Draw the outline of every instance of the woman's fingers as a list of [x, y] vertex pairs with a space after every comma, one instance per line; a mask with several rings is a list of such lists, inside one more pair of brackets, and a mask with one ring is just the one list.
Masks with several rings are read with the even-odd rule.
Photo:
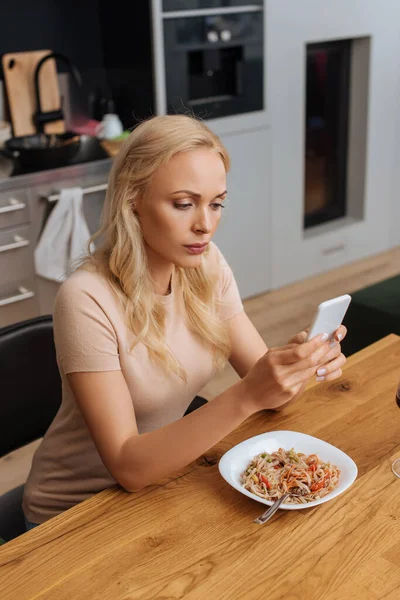
[[331, 373], [325, 377], [325, 381], [331, 381], [336, 379], [342, 376], [343, 372], [342, 373], [342, 369], [339, 369]]
[[339, 375], [332, 377], [332, 375], [342, 369], [342, 368], [346, 362], [346, 358], [341, 352], [338, 357], [326, 364], [322, 367], [318, 368], [316, 373], [317, 381], [332, 380], [330, 379], [335, 378]]
[[[288, 343], [289, 346], [293, 344], [302, 344], [306, 342], [308, 334], [310, 327], [307, 327], [306, 329], [298, 333], [291, 338]], [[340, 342], [346, 337], [347, 332], [347, 328], [342, 324], [334, 333], [333, 341]]]
[[342, 341], [345, 337], [347, 333], [347, 328], [343, 325], [341, 325], [336, 331], [334, 335], [335, 340], [339, 342]]
[[334, 340], [329, 343], [329, 348], [330, 348], [326, 355], [324, 357], [322, 365], [328, 364], [331, 361], [338, 357], [341, 353], [341, 347], [340, 343], [336, 342], [336, 340]]
[[318, 353], [315, 353], [314, 357], [308, 357], [310, 358], [294, 365], [283, 367], [286, 373], [286, 382], [288, 387], [293, 387], [303, 383], [315, 376], [318, 381], [322, 381], [334, 379], [341, 376], [341, 370], [346, 362], [346, 357], [341, 353], [335, 358], [326, 364], [318, 360]]
[[[310, 328], [309, 327], [294, 336], [289, 340], [289, 344], [301, 344], [306, 342], [308, 334]], [[347, 332], [347, 328], [342, 324], [334, 333], [334, 339], [338, 342], [342, 341], [346, 336]]]
[[[271, 358], [275, 364], [288, 365], [310, 360], [316, 361], [315, 365], [320, 363], [319, 362], [330, 350], [329, 344], [326, 340], [325, 334], [320, 334], [311, 340], [300, 344], [291, 344], [283, 348], [272, 349]], [[307, 367], [305, 365], [295, 365], [296, 370]]]
[[307, 339], [308, 332], [305, 330], [301, 332], [292, 337], [289, 341], [289, 344], [300, 344], [304, 343]]

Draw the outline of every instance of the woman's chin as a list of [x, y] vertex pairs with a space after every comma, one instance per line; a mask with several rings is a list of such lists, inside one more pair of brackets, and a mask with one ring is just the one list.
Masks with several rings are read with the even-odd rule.
[[196, 268], [200, 266], [202, 262], [202, 256], [200, 255], [191, 255], [193, 256], [180, 257], [175, 263], [175, 265], [184, 269]]

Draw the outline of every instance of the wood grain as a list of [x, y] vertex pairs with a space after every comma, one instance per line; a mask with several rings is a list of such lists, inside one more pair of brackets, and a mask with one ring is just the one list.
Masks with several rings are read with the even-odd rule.
[[[39, 50], [41, 51], [19, 52], [4, 54], [2, 58], [2, 63], [14, 136], [23, 136], [38, 133], [32, 117], [37, 110], [34, 81], [34, 73], [37, 65], [42, 58], [51, 52], [51, 50]], [[49, 59], [41, 68], [39, 76], [39, 83], [41, 107], [43, 112], [60, 109], [61, 103], [55, 59]], [[65, 133], [65, 124], [63, 120], [45, 124], [44, 129], [46, 133]]]
[[[391, 472], [391, 463], [400, 453], [400, 412], [394, 401], [396, 386], [400, 377], [400, 339], [393, 335], [350, 357], [342, 380], [319, 385], [313, 383], [297, 403], [281, 413], [261, 412], [249, 419], [197, 461], [159, 484], [131, 495], [117, 488], [107, 490], [0, 548], [0, 587], [3, 599], [69, 600], [73, 598], [108, 599], [219, 599], [285, 599], [326, 600], [400, 598], [400, 482]], [[318, 507], [301, 511], [281, 511], [264, 527], [251, 522], [263, 510], [263, 506], [239, 493], [228, 485], [219, 474], [217, 462], [226, 450], [244, 439], [262, 432], [279, 429], [303, 431], [337, 445], [352, 457], [358, 465], [359, 474], [354, 486], [334, 500]]]

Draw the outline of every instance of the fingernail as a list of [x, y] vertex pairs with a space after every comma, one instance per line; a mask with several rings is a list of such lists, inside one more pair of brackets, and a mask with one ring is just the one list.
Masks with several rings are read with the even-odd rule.
[[343, 336], [341, 335], [343, 334], [338, 334], [337, 336], [337, 340], [340, 342], [341, 341]]
[[317, 382], [320, 382], [325, 380], [325, 377], [323, 376], [317, 376], [316, 379]]
[[321, 339], [322, 341], [326, 341], [328, 338], [329, 337], [327, 333], [323, 333], [325, 334], [322, 334], [322, 338]]
[[336, 344], [337, 343], [336, 340], [332, 340], [329, 344], [329, 347], [333, 348]]
[[326, 368], [319, 368], [317, 371], [317, 375], [320, 377], [326, 374]]

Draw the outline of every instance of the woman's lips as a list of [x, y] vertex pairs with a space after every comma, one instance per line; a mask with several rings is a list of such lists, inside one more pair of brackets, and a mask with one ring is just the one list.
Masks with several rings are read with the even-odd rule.
[[192, 254], [199, 254], [203, 253], [207, 245], [207, 243], [203, 244], [199, 244], [187, 245], [183, 246]]

